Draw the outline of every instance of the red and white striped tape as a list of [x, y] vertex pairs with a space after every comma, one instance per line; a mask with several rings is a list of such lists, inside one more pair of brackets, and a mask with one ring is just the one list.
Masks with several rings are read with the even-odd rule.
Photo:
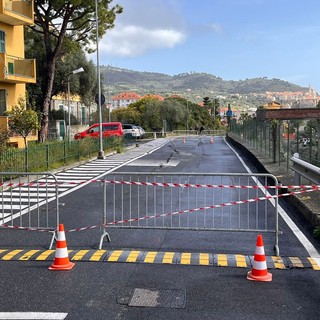
[[[174, 212], [170, 213], [166, 213], [158, 214], [153, 215], [121, 220], [110, 222], [105, 224], [101, 224], [97, 225], [78, 228], [73, 229], [69, 230], [65, 230], [65, 232], [69, 232], [82, 231], [96, 228], [102, 226], [106, 227], [109, 226], [123, 224], [132, 222], [158, 218], [177, 215], [192, 212], [203, 211], [209, 209], [214, 209], [219, 208], [241, 204], [254, 202], [284, 197], [299, 194], [315, 191], [315, 189], [309, 189], [307, 190], [303, 190], [286, 193], [275, 195], [267, 195], [262, 197], [258, 197], [250, 199], [234, 201], [229, 202], [220, 204], [201, 207], [196, 208], [192, 209], [187, 209]], [[34, 231], [49, 232], [54, 231], [52, 230], [37, 228], [24, 227], [4, 225], [3, 223], [0, 227], [7, 228], [25, 230]]]
[[170, 187], [193, 188], [220, 188], [243, 189], [313, 189], [311, 191], [320, 190], [320, 185], [286, 185], [288, 186], [278, 185], [274, 186], [270, 185], [265, 186], [255, 185], [226, 185], [204, 184], [181, 183], [163, 182], [152, 182], [132, 181], [114, 180], [92, 179], [93, 180], [76, 181], [78, 182], [70, 181], [46, 182], [12, 183], [14, 182], [6, 183], [0, 183], [0, 187], [10, 187], [14, 188], [23, 187], [32, 187], [53, 186], [57, 185], [60, 186], [65, 184], [78, 185], [86, 183], [96, 183], [96, 182], [113, 184], [130, 185], [144, 186], [165, 187]]

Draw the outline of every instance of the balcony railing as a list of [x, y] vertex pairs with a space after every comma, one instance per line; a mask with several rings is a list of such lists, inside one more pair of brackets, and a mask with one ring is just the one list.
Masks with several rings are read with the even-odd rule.
[[34, 5], [33, 0], [0, 0], [0, 20], [8, 24], [13, 25], [28, 25], [33, 24], [34, 14]]
[[27, 59], [11, 56], [4, 53], [0, 53], [0, 80], [5, 82], [18, 83], [36, 83], [36, 59]]

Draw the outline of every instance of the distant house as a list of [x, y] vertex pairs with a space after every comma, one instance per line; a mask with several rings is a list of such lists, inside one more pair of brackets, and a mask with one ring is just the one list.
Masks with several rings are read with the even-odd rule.
[[[51, 112], [52, 110], [59, 111], [57, 110], [63, 111], [63, 119], [57, 120], [50, 120], [49, 125], [48, 137], [52, 139], [61, 138], [59, 139], [64, 139], [67, 133], [67, 126], [69, 118], [69, 109], [71, 115], [75, 117], [80, 125], [87, 126], [90, 124], [90, 117], [93, 112], [97, 111], [97, 106], [94, 102], [89, 106], [85, 106], [82, 102], [80, 96], [76, 95], [71, 95], [69, 102], [68, 99], [67, 94], [61, 94], [52, 97], [50, 108]], [[71, 120], [71, 134], [73, 137], [73, 124]]]
[[63, 94], [59, 95], [57, 95], [52, 97], [51, 104], [51, 110], [60, 110], [64, 111], [68, 114], [69, 104], [70, 106], [70, 114], [72, 114], [78, 120], [81, 125], [85, 125], [89, 124], [89, 118], [91, 113], [96, 111], [97, 109], [96, 105], [94, 104], [89, 108], [82, 103], [80, 96], [76, 95], [71, 95], [70, 97], [70, 101], [68, 102], [67, 96]]
[[268, 102], [268, 103], [263, 105], [264, 108], [267, 109], [278, 109], [282, 108], [282, 105], [280, 103], [273, 101], [272, 102]]
[[164, 101], [164, 97], [160, 96], [162, 95], [152, 94], [148, 94], [142, 97], [144, 98], [148, 98], [155, 99], [160, 101]]
[[116, 109], [122, 107], [126, 107], [132, 103], [133, 103], [141, 99], [142, 97], [139, 95], [133, 92], [124, 92], [122, 93], [121, 93], [112, 97], [111, 100], [112, 105], [112, 109]]

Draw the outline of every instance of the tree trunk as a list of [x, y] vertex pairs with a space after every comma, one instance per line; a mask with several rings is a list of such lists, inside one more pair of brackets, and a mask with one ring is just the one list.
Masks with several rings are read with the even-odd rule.
[[49, 111], [51, 100], [53, 85], [54, 77], [54, 73], [56, 61], [55, 57], [51, 57], [50, 61], [48, 61], [47, 81], [44, 87], [44, 91], [45, 93], [42, 108], [42, 113], [41, 126], [39, 138], [40, 138], [40, 142], [45, 142], [47, 138], [48, 130], [49, 115]]

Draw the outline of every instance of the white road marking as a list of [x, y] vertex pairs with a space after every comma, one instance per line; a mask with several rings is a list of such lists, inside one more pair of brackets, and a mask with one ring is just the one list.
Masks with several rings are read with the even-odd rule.
[[[62, 177], [59, 172], [55, 175], [58, 181], [62, 182], [62, 185], [58, 185], [58, 199], [90, 183], [92, 179], [92, 174], [94, 174], [94, 179], [98, 179], [115, 170], [125, 165], [157, 150], [167, 143], [169, 141], [165, 139], [160, 141], [155, 141], [155, 144], [148, 144], [148, 147], [141, 147], [137, 148], [136, 152], [132, 152], [126, 156], [125, 154], [119, 155], [118, 159], [107, 159], [97, 160], [81, 166], [72, 168], [70, 170], [73, 174], [78, 171], [80, 174], [77, 178], [73, 175], [67, 177], [69, 171], [63, 172]], [[56, 188], [45, 186], [21, 187], [8, 191], [1, 192], [0, 197], [4, 198], [0, 200], [0, 210], [8, 212], [1, 212], [1, 223], [6, 223], [10, 220], [17, 218], [26, 213], [38, 208], [55, 200], [56, 193], [51, 191], [55, 191]], [[30, 199], [31, 197], [38, 200], [34, 206], [23, 206], [21, 202], [27, 202], [18, 200], [23, 198]], [[51, 177], [41, 178], [36, 182], [48, 184], [53, 183], [57, 181]], [[18, 201], [10, 201], [7, 205], [8, 199], [13, 199], [13, 197], [17, 197]], [[82, 177], [84, 171], [88, 175], [86, 178]], [[22, 210], [13, 214], [12, 210]], [[11, 203], [21, 203], [21, 206], [13, 204]], [[149, 146], [154, 148], [150, 150]], [[29, 201], [30, 203], [36, 201]]]
[[149, 160], [139, 159], [128, 164], [128, 166], [142, 166], [144, 167], [149, 166], [153, 167], [164, 166], [176, 166], [181, 162], [178, 160], [171, 160], [167, 162], [167, 160], [155, 160], [157, 159]]
[[[302, 232], [288, 215], [284, 209], [278, 203], [278, 210], [280, 215], [286, 223], [309, 254], [317, 263], [320, 268], [320, 255], [316, 248], [315, 248], [307, 238]], [[244, 162], [236, 151], [232, 148], [230, 144], [225, 140], [225, 142], [236, 155], [242, 164], [246, 169], [249, 173], [253, 173], [250, 169]], [[275, 199], [271, 199], [269, 200], [273, 200]], [[274, 200], [273, 203], [274, 205]]]
[[61, 313], [41, 312], [0, 312], [0, 319], [3, 320], [31, 320], [35, 319], [42, 320], [62, 320], [66, 318], [68, 314], [69, 313]]

